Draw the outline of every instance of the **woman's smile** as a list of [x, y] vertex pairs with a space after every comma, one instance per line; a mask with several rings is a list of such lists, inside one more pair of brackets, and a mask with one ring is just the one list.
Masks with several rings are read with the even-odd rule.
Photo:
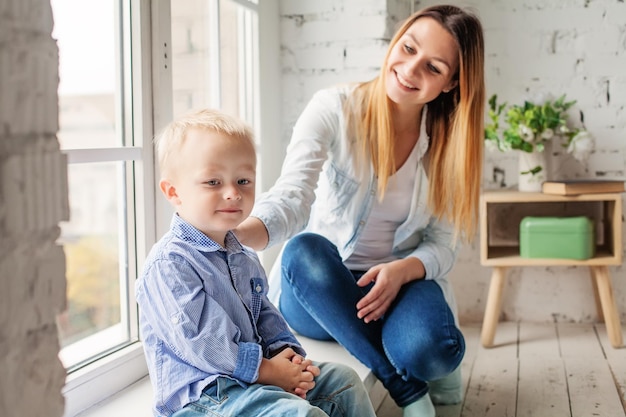
[[403, 77], [396, 71], [394, 69], [394, 72], [399, 83], [404, 87], [411, 90], [418, 90], [418, 88], [408, 81]]

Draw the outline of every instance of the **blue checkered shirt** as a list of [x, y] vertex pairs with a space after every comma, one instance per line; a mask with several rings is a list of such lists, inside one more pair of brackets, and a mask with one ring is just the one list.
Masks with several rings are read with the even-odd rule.
[[270, 358], [272, 353], [288, 345], [301, 354], [305, 353], [279, 312], [267, 298], [268, 284], [264, 271], [255, 253], [240, 244], [231, 232], [226, 235], [225, 249], [175, 214], [170, 229], [153, 247], [146, 260], [143, 272], [136, 283], [136, 298], [139, 306], [140, 330], [154, 392], [154, 411], [156, 416], [169, 416], [187, 404], [196, 401], [205, 387], [220, 376], [232, 377], [244, 387], [256, 381], [262, 357]]

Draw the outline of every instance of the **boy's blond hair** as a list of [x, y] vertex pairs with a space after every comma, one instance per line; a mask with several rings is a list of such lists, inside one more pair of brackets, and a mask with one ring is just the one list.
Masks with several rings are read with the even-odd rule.
[[172, 165], [172, 161], [183, 144], [187, 136], [188, 131], [192, 129], [203, 129], [223, 134], [236, 140], [247, 142], [255, 149], [254, 135], [250, 126], [240, 119], [214, 109], [200, 109], [202, 110], [192, 111], [169, 123], [155, 139], [154, 142], [159, 165], [162, 175], [166, 174]]

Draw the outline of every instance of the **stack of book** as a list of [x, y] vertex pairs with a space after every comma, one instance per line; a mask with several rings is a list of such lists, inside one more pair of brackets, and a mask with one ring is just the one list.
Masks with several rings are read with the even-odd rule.
[[542, 184], [542, 192], [547, 194], [570, 195], [575, 195], [593, 193], [620, 193], [626, 191], [625, 185], [625, 181], [620, 179], [573, 179], [569, 180], [563, 180], [547, 181]]

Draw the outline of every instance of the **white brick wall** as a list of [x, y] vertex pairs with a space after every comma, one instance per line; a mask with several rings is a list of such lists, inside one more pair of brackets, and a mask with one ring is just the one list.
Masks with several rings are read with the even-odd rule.
[[[513, 103], [521, 103], [524, 99], [549, 94], [555, 97], [564, 94], [577, 102], [572, 112], [573, 120], [582, 112], [586, 128], [597, 138], [596, 150], [585, 167], [557, 148], [552, 149], [562, 155], [554, 157], [552, 176], [625, 176], [626, 150], [626, 113], [624, 109], [624, 69], [626, 65], [626, 4], [620, 1], [565, 1], [553, 0], [512, 2], [500, 1], [474, 1], [475, 6], [485, 26], [487, 95], [497, 93], [501, 99]], [[597, 319], [588, 268], [535, 268], [512, 269], [506, 288], [503, 312], [507, 319], [547, 321], [556, 318], [563, 321], [589, 322]], [[454, 277], [458, 292], [465, 295], [459, 302], [461, 314], [469, 319], [481, 320], [490, 271], [476, 266], [479, 253], [477, 245], [465, 249], [463, 259], [455, 270]], [[507, 186], [516, 183], [517, 156], [497, 153], [486, 153], [485, 188], [498, 186], [492, 180], [493, 167], [505, 169]], [[623, 322], [626, 316], [626, 281], [623, 267], [610, 267], [616, 300]]]
[[405, 1], [358, 0], [328, 1], [280, 0], [281, 24], [281, 54], [283, 69], [283, 140], [285, 144], [289, 139], [291, 129], [300, 112], [313, 93], [321, 88], [338, 83], [370, 79], [376, 74], [386, 51], [387, 43], [400, 16], [407, 16], [411, 6]]
[[[65, 303], [64, 254], [55, 241], [59, 235], [58, 222], [68, 218], [66, 167], [55, 136], [58, 129], [57, 97], [58, 73], [57, 48], [51, 37], [52, 24], [51, 9], [47, 1], [26, 0], [3, 0], [0, 4], [0, 214], [0, 341], [0, 415], [61, 416], [63, 411], [62, 388], [66, 374], [57, 357], [59, 346], [54, 318]], [[584, 113], [586, 126], [598, 139], [597, 150], [584, 168], [569, 159], [563, 163], [567, 174], [625, 175], [626, 151], [626, 3], [620, 0], [522, 0], [476, 0], [456, 3], [476, 8], [486, 28], [487, 94], [497, 93], [505, 100], [513, 102], [544, 93], [567, 94], [569, 98], [578, 100], [576, 108]], [[283, 143], [288, 142], [290, 129], [304, 105], [317, 89], [339, 82], [369, 79], [376, 74], [395, 24], [411, 10], [411, 1], [389, 0], [281, 0], [283, 84]], [[588, 271], [581, 268], [514, 268], [506, 288], [504, 313], [508, 319], [592, 321], [596, 317]], [[462, 318], [480, 321], [483, 312], [490, 270], [480, 266], [476, 241], [463, 249], [453, 274]], [[493, 186], [492, 169], [497, 166], [505, 170], [507, 184], [515, 182], [516, 156], [490, 153], [485, 161], [485, 186]], [[623, 266], [610, 268], [622, 319], [626, 322], [626, 276]], [[435, 3], [415, 0], [415, 9]]]
[[55, 317], [65, 304], [65, 260], [62, 248], [54, 243], [59, 235], [58, 221], [68, 218], [66, 163], [60, 152], [56, 134], [58, 127], [57, 94], [58, 78], [58, 49], [51, 37], [52, 17], [49, 1], [5, 0], [0, 5], [0, 278], [0, 367], [4, 376], [0, 379], [0, 415], [62, 416], [64, 405], [61, 390], [65, 381], [65, 371], [58, 358], [59, 345]]
[[[626, 3], [621, 0], [520, 0], [473, 0], [451, 3], [472, 8], [480, 17], [485, 29], [487, 96], [497, 93], [501, 100], [513, 103], [548, 94], [558, 96], [565, 93], [569, 99], [578, 100], [572, 115], [583, 114], [585, 125], [597, 138], [597, 148], [585, 167], [567, 155], [558, 155], [552, 166], [560, 166], [559, 176], [626, 176]], [[346, 0], [314, 2], [305, 0], [282, 0], [280, 4], [282, 26], [281, 43], [283, 71], [283, 142], [288, 143], [292, 125], [315, 90], [340, 82], [371, 79], [377, 72], [395, 24], [410, 13], [412, 1], [366, 1]], [[504, 314], [508, 320], [567, 320], [588, 322], [597, 318], [588, 271], [584, 268], [538, 268], [512, 269], [505, 291]], [[462, 319], [472, 321], [482, 320], [491, 269], [480, 266], [478, 239], [461, 252], [459, 261], [452, 274], [458, 296], [459, 309]], [[506, 185], [514, 185], [517, 180], [517, 158], [515, 154], [486, 153], [484, 181], [485, 188], [496, 188], [499, 182], [493, 182], [493, 169], [497, 167], [504, 170]], [[623, 266], [610, 268], [622, 321], [626, 321], [626, 273]], [[414, 0], [414, 10], [441, 2]]]

